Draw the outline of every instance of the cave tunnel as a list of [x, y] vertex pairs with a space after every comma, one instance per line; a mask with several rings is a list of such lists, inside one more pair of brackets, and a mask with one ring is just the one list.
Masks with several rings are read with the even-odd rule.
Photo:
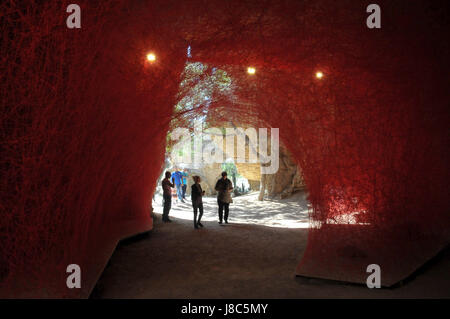
[[[448, 3], [444, 1], [377, 1], [382, 10], [382, 28], [368, 28], [367, 1], [201, 1], [94, 1], [80, 0], [81, 28], [69, 28], [66, 22], [68, 1], [17, 3], [13, 1], [2, 1], [0, 23], [1, 33], [1, 195], [0, 297], [88, 297], [119, 240], [152, 229], [151, 206], [154, 189], [164, 161], [167, 137], [174, 119], [180, 118], [176, 106], [184, 92], [195, 85], [195, 81], [183, 83], [186, 64], [199, 62], [226, 71], [233, 80], [233, 94], [225, 96], [219, 89], [208, 104], [213, 120], [220, 124], [226, 118], [255, 127], [279, 128], [279, 138], [302, 171], [312, 206], [307, 248], [296, 271], [297, 275], [365, 284], [367, 264], [379, 264], [383, 272], [381, 285], [389, 287], [404, 279], [448, 245], [450, 228], [448, 186], [449, 179], [449, 44], [444, 39], [449, 30]], [[71, 264], [80, 264], [86, 284], [80, 289], [66, 289], [67, 266]], [[357, 211], [359, 224], [331, 224], [326, 221]], [[200, 113], [205, 109], [203, 104], [189, 112]]]

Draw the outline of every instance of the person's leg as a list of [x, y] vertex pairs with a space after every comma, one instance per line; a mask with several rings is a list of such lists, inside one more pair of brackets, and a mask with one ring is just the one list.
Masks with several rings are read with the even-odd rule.
[[203, 213], [203, 203], [201, 203], [198, 205], [199, 211], [199, 215], [197, 223], [200, 227], [203, 227], [202, 223], [201, 225], [201, 220]]
[[177, 185], [176, 186], [178, 199], [181, 201], [183, 201], [182, 195], [181, 184], [179, 184]]
[[163, 212], [162, 220], [167, 222], [169, 213], [171, 206], [171, 198], [170, 194], [169, 196], [164, 195], [163, 198], [164, 205]]
[[185, 199], [187, 198], [185, 198], [186, 192], [187, 186], [188, 185], [184, 184], [182, 186], [182, 198]]
[[222, 223], [223, 217], [223, 204], [218, 198], [218, 209], [219, 219], [219, 223]]
[[171, 206], [172, 200], [171, 196], [166, 197], [168, 198], [168, 203], [167, 216], [166, 214], [167, 221], [171, 221], [169, 217]]
[[167, 210], [166, 198], [163, 194], [163, 209], [162, 220], [164, 221], [166, 217], [165, 218]]
[[194, 219], [194, 228], [198, 228], [197, 223], [197, 213], [198, 207], [195, 205], [193, 205]]
[[229, 203], [224, 203], [224, 208], [225, 212], [224, 217], [225, 223], [228, 223], [229, 207]]

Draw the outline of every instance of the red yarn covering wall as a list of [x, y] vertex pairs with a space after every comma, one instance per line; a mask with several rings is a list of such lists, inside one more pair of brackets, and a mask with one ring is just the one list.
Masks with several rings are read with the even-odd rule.
[[[80, 293], [66, 288], [67, 264], [78, 263], [85, 274], [93, 255], [100, 254], [103, 241], [116, 240], [120, 237], [114, 230], [128, 220], [149, 220], [152, 193], [163, 162], [166, 136], [178, 87], [178, 80], [185, 61], [185, 47], [177, 47], [177, 34], [164, 20], [173, 13], [164, 13], [164, 4], [151, 1], [140, 9], [126, 1], [77, 1], [82, 9], [82, 29], [67, 29], [66, 22], [68, 1], [31, 2], [21, 7], [12, 0], [2, 4], [1, 89], [1, 173], [1, 227], [2, 244], [0, 248], [2, 276], [2, 285], [7, 285], [6, 296], [25, 293], [39, 296]], [[146, 58], [148, 50], [157, 50], [161, 62], [149, 68]]]
[[[192, 48], [192, 61], [199, 61], [225, 70], [233, 77], [234, 97], [217, 96], [209, 107], [217, 112], [217, 120], [236, 119], [262, 127], [279, 127], [281, 139], [302, 169], [312, 205], [310, 242], [302, 263], [323, 265], [331, 261], [317, 253], [326, 242], [350, 237], [359, 243], [376, 242], [380, 235], [402, 243], [424, 239], [438, 246], [448, 242], [450, 225], [449, 210], [449, 67], [448, 54], [449, 8], [445, 1], [377, 1], [382, 9], [382, 29], [368, 29], [365, 22], [367, 1], [159, 1], [77, 1], [82, 9], [82, 29], [68, 29], [65, 24], [67, 1], [31, 1], [24, 5], [11, 1], [3, 2], [0, 9], [1, 49], [0, 199], [1, 215], [0, 277], [3, 296], [23, 295], [24, 291], [33, 296], [70, 295], [65, 286], [66, 265], [75, 263], [88, 267], [91, 258], [101, 252], [101, 242], [116, 241], [121, 235], [120, 225], [127, 221], [148, 222], [152, 195], [164, 156], [166, 135], [173, 112], [188, 45]], [[322, 225], [357, 212], [357, 221], [371, 228], [340, 228], [338, 232]], [[145, 58], [149, 50], [156, 53], [157, 61], [151, 65]], [[423, 247], [417, 244], [410, 253], [421, 257]], [[251, 64], [258, 72], [250, 77], [245, 69]], [[325, 77], [319, 80], [314, 75], [319, 69]], [[381, 251], [393, 249], [380, 243]]]

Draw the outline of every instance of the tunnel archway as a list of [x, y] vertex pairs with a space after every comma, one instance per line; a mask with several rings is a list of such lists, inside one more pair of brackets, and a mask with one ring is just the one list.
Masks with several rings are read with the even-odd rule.
[[[0, 225], [6, 244], [1, 246], [1, 278], [3, 287], [20, 295], [27, 289], [31, 294], [64, 296], [81, 293], [66, 290], [66, 265], [76, 262], [89, 270], [92, 258], [113, 242], [137, 229], [115, 226], [126, 221], [136, 225], [150, 225], [148, 206], [164, 152], [165, 136], [172, 116], [188, 46], [192, 48], [192, 58], [233, 70], [241, 103], [226, 103], [227, 110], [242, 117], [257, 115], [256, 127], [261, 121], [280, 128], [280, 137], [304, 172], [314, 210], [312, 217], [318, 224], [351, 211], [364, 211], [361, 220], [372, 225], [370, 229], [337, 231], [345, 246], [347, 234], [371, 242], [382, 233], [392, 242], [405, 244], [412, 239], [423, 248], [401, 253], [389, 252], [383, 259], [417, 256], [415, 266], [429, 257], [423, 251], [434, 251], [448, 242], [448, 146], [447, 74], [449, 70], [448, 45], [439, 38], [449, 27], [440, 23], [437, 7], [420, 0], [408, 4], [409, 15], [402, 14], [403, 5], [382, 1], [384, 28], [372, 31], [365, 26], [365, 8], [351, 0], [338, 3], [323, 0], [312, 3], [292, 1], [259, 3], [250, 1], [175, 2], [165, 1], [97, 3], [79, 1], [83, 14], [83, 27], [75, 30], [65, 28], [65, 1], [32, 6], [8, 1], [1, 5], [8, 14], [2, 17], [2, 106], [2, 208], [5, 212]], [[308, 258], [316, 265], [334, 257], [314, 253], [335, 231], [323, 229], [312, 232]], [[151, 50], [157, 57], [151, 64], [146, 57]], [[342, 255], [355, 255], [351, 244]], [[248, 66], [256, 69], [254, 76], [249, 79]], [[388, 246], [380, 243], [380, 252]]]

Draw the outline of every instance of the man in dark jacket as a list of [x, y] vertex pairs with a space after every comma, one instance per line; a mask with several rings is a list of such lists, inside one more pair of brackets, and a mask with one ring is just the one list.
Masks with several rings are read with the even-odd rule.
[[[219, 224], [222, 224], [222, 220], [224, 219], [225, 223], [228, 224], [229, 205], [232, 201], [231, 194], [232, 189], [233, 191], [233, 185], [231, 181], [227, 178], [227, 174], [224, 170], [222, 173], [222, 178], [218, 180], [215, 186], [215, 190], [219, 193], [217, 198], [219, 207], [218, 211], [219, 217]], [[223, 214], [225, 210], [225, 215]]]

